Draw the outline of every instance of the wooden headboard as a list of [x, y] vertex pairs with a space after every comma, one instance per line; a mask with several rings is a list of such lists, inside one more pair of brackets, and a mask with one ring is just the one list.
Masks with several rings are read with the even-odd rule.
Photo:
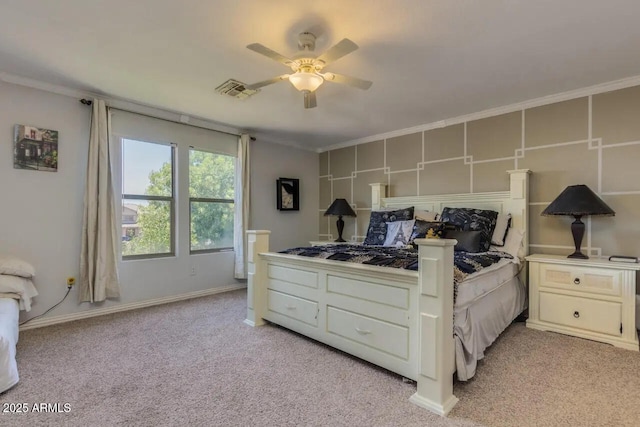
[[444, 207], [463, 207], [492, 210], [502, 213], [510, 213], [512, 217], [512, 227], [522, 230], [524, 234], [523, 245], [524, 255], [528, 254], [529, 241], [528, 216], [529, 194], [529, 175], [531, 171], [527, 169], [506, 171], [510, 177], [510, 191], [455, 194], [393, 197], [386, 197], [386, 184], [379, 183], [371, 184], [372, 190], [372, 210], [376, 210], [388, 208], [402, 208], [410, 206], [414, 206], [416, 210], [423, 210], [441, 213]]

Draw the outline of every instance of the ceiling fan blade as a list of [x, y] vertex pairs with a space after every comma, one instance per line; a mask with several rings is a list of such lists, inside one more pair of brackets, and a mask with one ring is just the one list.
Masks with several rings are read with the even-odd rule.
[[358, 46], [352, 41], [346, 38], [330, 48], [321, 55], [316, 59], [325, 63], [325, 65], [335, 61], [340, 58], [358, 49]]
[[316, 96], [315, 92], [304, 91], [304, 109], [313, 108], [317, 106]]
[[293, 62], [292, 60], [274, 51], [259, 43], [255, 43], [245, 46], [251, 50], [257, 53], [261, 54], [270, 58], [287, 66], [291, 66]]
[[285, 74], [280, 76], [267, 80], [255, 83], [250, 85], [246, 85], [245, 88], [251, 90], [255, 90], [268, 85], [276, 83], [280, 81], [285, 80], [289, 78], [289, 74]]
[[371, 87], [372, 82], [358, 78], [339, 74], [331, 73], [326, 73], [321, 76], [326, 80], [333, 82], [345, 84], [361, 89], [365, 90]]

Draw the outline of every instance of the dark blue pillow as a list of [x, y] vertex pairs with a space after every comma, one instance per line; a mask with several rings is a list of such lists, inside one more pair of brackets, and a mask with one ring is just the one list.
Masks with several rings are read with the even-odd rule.
[[434, 234], [438, 237], [441, 237], [444, 229], [444, 223], [437, 221], [427, 221], [416, 219], [414, 225], [412, 234], [409, 240], [409, 244], [413, 244], [413, 241], [418, 238], [425, 238], [429, 230], [433, 229]]
[[488, 251], [491, 243], [491, 240], [496, 224], [498, 212], [490, 210], [475, 209], [469, 208], [455, 208], [445, 207], [440, 218], [442, 222], [453, 224], [458, 229], [462, 231], [480, 231], [481, 235], [479, 251], [484, 252]]
[[389, 211], [373, 211], [372, 210], [366, 237], [363, 244], [368, 245], [383, 245], [385, 241], [387, 228], [386, 222], [405, 221], [413, 219], [414, 211], [414, 207], [410, 207], [404, 209]]

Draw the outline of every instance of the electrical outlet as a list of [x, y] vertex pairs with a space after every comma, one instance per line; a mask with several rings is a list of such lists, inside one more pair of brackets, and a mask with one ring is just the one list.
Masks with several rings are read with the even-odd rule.
[[195, 265], [191, 265], [189, 274], [192, 276], [193, 276], [197, 275], [197, 266], [194, 264]]
[[68, 277], [67, 280], [67, 286], [70, 288], [74, 286], [76, 281], [75, 277]]

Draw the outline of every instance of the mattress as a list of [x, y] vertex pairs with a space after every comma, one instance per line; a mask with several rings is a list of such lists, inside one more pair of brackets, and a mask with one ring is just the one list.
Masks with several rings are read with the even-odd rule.
[[474, 301], [495, 289], [518, 274], [520, 266], [511, 259], [501, 259], [499, 262], [483, 269], [478, 272], [468, 276], [461, 282], [458, 285], [457, 295], [455, 308], [458, 310], [466, 307]]
[[0, 392], [7, 390], [16, 384], [19, 379], [16, 360], [16, 347], [18, 340], [18, 332], [19, 304], [17, 300], [10, 298], [0, 298]]

